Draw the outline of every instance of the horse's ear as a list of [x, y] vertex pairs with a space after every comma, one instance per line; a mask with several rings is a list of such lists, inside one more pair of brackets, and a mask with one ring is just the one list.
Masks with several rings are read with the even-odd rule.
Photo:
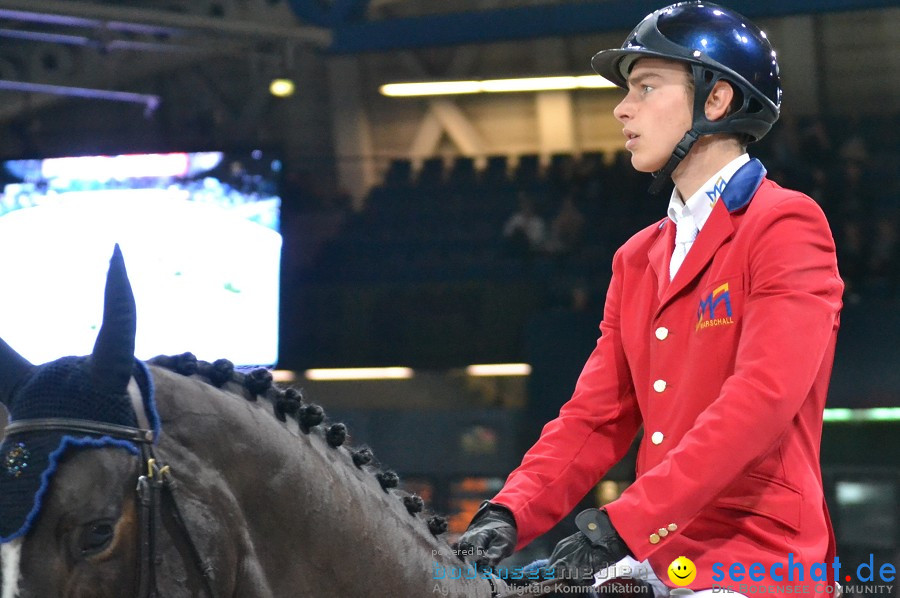
[[121, 393], [125, 392], [132, 373], [134, 357], [136, 326], [136, 311], [133, 293], [127, 274], [121, 251], [117, 243], [110, 261], [105, 290], [103, 320], [92, 353], [92, 375], [94, 383], [98, 389], [110, 392]]
[[0, 402], [8, 406], [8, 401], [11, 394], [16, 385], [33, 369], [33, 365], [20, 355], [4, 341], [0, 338]]

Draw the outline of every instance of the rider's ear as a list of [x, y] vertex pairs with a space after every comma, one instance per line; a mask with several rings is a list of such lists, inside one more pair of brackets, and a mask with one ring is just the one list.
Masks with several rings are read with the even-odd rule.
[[731, 112], [733, 103], [736, 97], [735, 90], [730, 83], [724, 80], [719, 80], [714, 85], [712, 90], [706, 99], [705, 110], [706, 118], [711, 121], [719, 120]]

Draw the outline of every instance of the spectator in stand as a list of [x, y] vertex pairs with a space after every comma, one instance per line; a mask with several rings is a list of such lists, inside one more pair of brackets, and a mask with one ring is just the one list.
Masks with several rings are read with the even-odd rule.
[[860, 119], [858, 115], [850, 116], [850, 121], [847, 126], [851, 134], [840, 145], [838, 152], [842, 162], [854, 162], [862, 164], [868, 162], [870, 157], [867, 143], [859, 131], [862, 126]]
[[896, 217], [891, 217], [886, 215], [879, 218], [876, 222], [872, 244], [867, 266], [867, 277], [872, 286], [886, 293], [892, 294], [896, 290], [898, 274], [898, 261], [900, 257]]
[[841, 222], [838, 231], [838, 261], [842, 277], [845, 283], [845, 301], [849, 304], [859, 303], [860, 299], [859, 292], [864, 275], [866, 261], [866, 251], [861, 223], [855, 219], [848, 219]]
[[826, 166], [833, 162], [835, 150], [833, 142], [823, 121], [819, 119], [815, 119], [803, 130], [800, 136], [800, 146], [801, 154], [810, 165]]
[[861, 164], [853, 160], [844, 164], [843, 168], [837, 174], [834, 187], [835, 191], [833, 204], [837, 212], [836, 217], [843, 221], [850, 220], [857, 220], [863, 222], [869, 219], [871, 214], [871, 199], [877, 191], [872, 188], [871, 177], [865, 173]]
[[832, 207], [830, 187], [831, 183], [827, 171], [821, 167], [813, 166], [809, 173], [809, 182], [806, 191], [808, 195], [817, 201], [822, 206], [824, 211], [829, 215]]
[[801, 162], [800, 140], [795, 117], [789, 113], [781, 116], [780, 122], [775, 125], [770, 135], [771, 139], [762, 141], [772, 154], [773, 162], [780, 165], [789, 171], [796, 169]]
[[536, 211], [533, 199], [526, 193], [520, 192], [518, 197], [519, 201], [519, 209], [506, 222], [503, 228], [503, 233], [506, 249], [509, 254], [519, 257], [529, 257], [542, 250], [546, 236], [546, 225], [544, 220]]
[[551, 223], [550, 234], [546, 247], [548, 253], [561, 256], [575, 253], [580, 247], [583, 240], [585, 224], [585, 217], [576, 205], [574, 198], [570, 193], [564, 197], [559, 211]]

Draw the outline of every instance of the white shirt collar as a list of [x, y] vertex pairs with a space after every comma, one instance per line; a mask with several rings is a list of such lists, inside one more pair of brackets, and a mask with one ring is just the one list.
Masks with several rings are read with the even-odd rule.
[[749, 154], [744, 153], [727, 164], [703, 184], [687, 201], [683, 201], [680, 193], [676, 187], [671, 196], [667, 213], [669, 218], [677, 225], [679, 221], [685, 218], [692, 217], [697, 230], [701, 230], [708, 218], [715, 204], [723, 192], [728, 182], [735, 173], [739, 169], [750, 160]]

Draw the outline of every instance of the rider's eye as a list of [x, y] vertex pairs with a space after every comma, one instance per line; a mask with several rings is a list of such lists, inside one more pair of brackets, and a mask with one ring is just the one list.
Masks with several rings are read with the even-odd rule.
[[105, 521], [98, 521], [87, 524], [82, 531], [80, 545], [81, 555], [88, 556], [98, 553], [107, 547], [110, 543], [114, 534], [114, 528], [111, 522]]

